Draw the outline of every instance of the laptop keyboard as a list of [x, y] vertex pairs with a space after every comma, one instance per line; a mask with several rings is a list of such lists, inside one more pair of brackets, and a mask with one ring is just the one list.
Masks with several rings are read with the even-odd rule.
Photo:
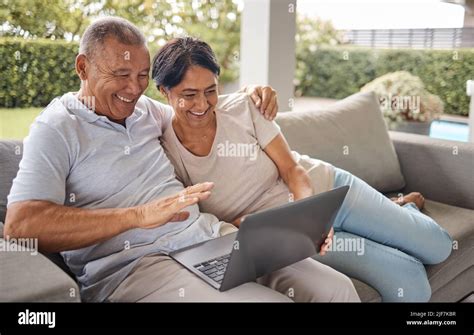
[[228, 263], [230, 258], [230, 254], [228, 254], [197, 264], [193, 266], [202, 273], [216, 282], [221, 284]]

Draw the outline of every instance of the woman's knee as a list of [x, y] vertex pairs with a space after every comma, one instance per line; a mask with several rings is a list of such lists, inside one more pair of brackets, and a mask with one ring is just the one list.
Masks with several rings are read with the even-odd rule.
[[393, 292], [394, 299], [384, 299], [384, 301], [414, 302], [428, 302], [431, 297], [431, 287], [428, 279], [426, 273], [424, 266], [421, 262], [417, 262], [410, 265], [413, 269], [410, 273], [399, 277], [399, 287], [396, 287], [396, 292]]
[[392, 255], [397, 259], [392, 266], [387, 266], [384, 271], [384, 276], [385, 280], [376, 283], [374, 287], [379, 291], [383, 302], [426, 302], [430, 300], [431, 294], [431, 288], [424, 265], [417, 259], [400, 251], [393, 249]]
[[453, 241], [451, 237], [445, 230], [441, 228], [440, 236], [439, 247], [438, 251], [435, 256], [432, 263], [427, 263], [430, 264], [437, 264], [442, 262], [446, 260], [450, 255], [452, 251], [453, 245]]
[[441, 227], [432, 219], [428, 217], [433, 228], [432, 233], [424, 237], [430, 239], [426, 244], [431, 246], [427, 251], [423, 260], [422, 260], [424, 264], [437, 264], [442, 262], [447, 259], [450, 255], [452, 251], [453, 245], [453, 241], [451, 237], [446, 230]]
[[436, 263], [439, 263], [447, 259], [450, 255], [453, 249], [453, 239], [445, 229], [441, 227], [439, 227], [441, 231], [440, 234], [440, 251], [438, 259]]
[[431, 289], [424, 266], [418, 259], [399, 250], [364, 238], [364, 253], [359, 258], [360, 265], [356, 266], [352, 265], [357, 262], [351, 258], [344, 262], [345, 268], [340, 270], [366, 283], [376, 289], [382, 297], [383, 302], [421, 301], [429, 301], [431, 294]]

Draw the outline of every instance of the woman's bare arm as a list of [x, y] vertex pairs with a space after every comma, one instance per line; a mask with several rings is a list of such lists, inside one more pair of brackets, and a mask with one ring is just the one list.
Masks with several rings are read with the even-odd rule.
[[295, 200], [301, 199], [310, 196], [314, 194], [311, 183], [311, 179], [305, 169], [297, 163], [292, 154], [288, 144], [282, 134], [278, 134], [264, 149], [265, 153], [270, 157], [278, 168], [280, 177], [282, 178], [287, 185]]
[[[295, 200], [302, 199], [314, 194], [314, 190], [312, 189], [311, 180], [305, 169], [296, 162], [291, 152], [290, 148], [283, 135], [279, 133], [264, 149], [264, 150], [277, 166], [280, 175], [287, 185]], [[320, 251], [320, 255], [325, 255], [331, 244], [334, 231], [331, 227], [330, 233], [321, 247]], [[239, 218], [238, 224], [240, 224], [241, 218]]]

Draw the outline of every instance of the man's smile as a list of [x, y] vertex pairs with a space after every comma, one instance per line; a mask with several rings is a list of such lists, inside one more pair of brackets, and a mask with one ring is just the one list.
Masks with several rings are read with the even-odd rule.
[[129, 99], [124, 97], [117, 94], [115, 94], [115, 98], [116, 97], [120, 100], [126, 103], [132, 103], [136, 100], [134, 99]]

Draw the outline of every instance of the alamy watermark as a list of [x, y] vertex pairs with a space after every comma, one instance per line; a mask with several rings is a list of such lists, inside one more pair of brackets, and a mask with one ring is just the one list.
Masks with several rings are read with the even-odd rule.
[[389, 110], [398, 110], [402, 111], [409, 110], [414, 113], [420, 113], [420, 96], [415, 96], [393, 95], [390, 94], [386, 96], [381, 96], [379, 99], [380, 104], [382, 109]]
[[93, 111], [95, 111], [96, 103], [96, 101], [95, 96], [83, 96], [79, 99], [81, 100], [75, 99], [69, 99], [66, 103], [66, 108], [71, 111], [76, 111], [85, 109], [84, 108], [84, 106]]
[[25, 311], [18, 314], [18, 325], [46, 325], [50, 328], [55, 328], [56, 320], [55, 316], [55, 312], [36, 312], [26, 309]]
[[34, 256], [38, 254], [38, 238], [10, 238], [7, 234], [4, 239], [0, 239], [0, 252], [23, 252], [27, 251]]
[[220, 157], [248, 157], [252, 161], [256, 160], [258, 154], [259, 148], [258, 144], [240, 143], [232, 143], [226, 140], [224, 143], [219, 143], [217, 146], [217, 155]]
[[336, 233], [333, 237], [332, 244], [329, 246], [328, 251], [333, 252], [337, 251], [338, 252], [355, 252], [358, 256], [365, 255], [365, 238], [339, 238]]

